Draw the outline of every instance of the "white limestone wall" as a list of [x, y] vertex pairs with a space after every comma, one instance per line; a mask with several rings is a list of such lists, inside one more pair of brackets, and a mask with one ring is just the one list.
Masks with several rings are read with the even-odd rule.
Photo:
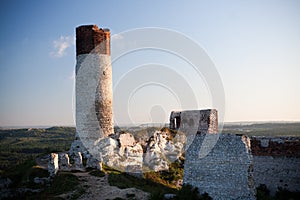
[[[88, 152], [94, 156], [99, 154], [94, 147], [95, 147], [101, 138], [113, 133], [112, 97], [112, 72], [110, 55], [102, 54], [83, 54], [77, 56], [76, 75], [76, 138], [81, 142]], [[72, 145], [73, 149], [79, 147], [78, 151], [85, 152], [81, 144]]]
[[300, 158], [298, 157], [271, 156], [253, 156], [254, 166], [254, 176], [255, 186], [257, 187], [261, 184], [265, 184], [270, 191], [273, 196], [279, 188], [286, 189], [290, 191], [300, 191]]
[[198, 187], [200, 193], [207, 192], [213, 199], [217, 200], [238, 199], [251, 200], [255, 199], [255, 191], [253, 177], [253, 167], [252, 156], [250, 152], [250, 140], [245, 136], [241, 136], [230, 134], [220, 134], [218, 141], [208, 154], [204, 157], [199, 157], [199, 152], [204, 144], [204, 146], [206, 145], [205, 140], [206, 134], [197, 134], [195, 137], [193, 142], [190, 146], [186, 153], [184, 168], [184, 183], [193, 185], [194, 187]]

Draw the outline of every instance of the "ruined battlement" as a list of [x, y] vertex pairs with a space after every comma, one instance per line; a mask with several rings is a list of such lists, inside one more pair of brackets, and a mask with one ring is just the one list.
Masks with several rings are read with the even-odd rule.
[[80, 26], [76, 28], [76, 55], [93, 53], [98, 54], [105, 54], [110, 55], [110, 33], [109, 29], [102, 29], [95, 25], [83, 25], [85, 26]]
[[179, 130], [183, 132], [191, 132], [191, 131], [198, 134], [213, 134], [218, 133], [218, 113], [216, 109], [208, 109], [204, 110], [194, 110], [176, 111], [172, 111], [170, 115], [170, 129], [175, 130]]
[[296, 157], [300, 157], [300, 137], [252, 137], [251, 140], [251, 149], [252, 155], [257, 156], [277, 156]]

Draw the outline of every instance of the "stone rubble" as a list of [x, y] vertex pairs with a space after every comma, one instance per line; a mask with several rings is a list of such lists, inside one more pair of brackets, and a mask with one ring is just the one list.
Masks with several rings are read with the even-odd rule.
[[50, 175], [50, 177], [51, 177], [55, 176], [59, 169], [58, 160], [58, 154], [56, 153], [51, 153], [49, 156], [48, 171]]
[[148, 167], [150, 171], [151, 170], [157, 171], [168, 170], [169, 168], [169, 163], [173, 162], [177, 160], [181, 157], [184, 150], [184, 145], [185, 141], [181, 138], [180, 140], [179, 138], [180, 136], [175, 135], [174, 142], [170, 137], [170, 136], [167, 132], [157, 131], [156, 131], [153, 136], [149, 139], [149, 141], [146, 152], [144, 156], [144, 165]]
[[74, 164], [73, 169], [76, 170], [83, 171], [84, 169], [82, 157], [81, 152], [78, 152], [74, 154], [73, 158], [74, 160]]
[[65, 171], [70, 171], [70, 166], [69, 157], [67, 153], [59, 153], [58, 155], [58, 159], [59, 169]]
[[[75, 150], [82, 148], [74, 145], [75, 149], [70, 150], [69, 154], [63, 153], [58, 154], [58, 166], [56, 170], [66, 171], [75, 170], [83, 171], [87, 168], [92, 168], [102, 170], [102, 162], [106, 165], [139, 177], [141, 177], [142, 172], [146, 170], [156, 171], [169, 170], [169, 164], [179, 159], [182, 155], [184, 151], [185, 138], [184, 134], [177, 133], [174, 139], [169, 132], [160, 131], [156, 131], [150, 139], [146, 143], [145, 153], [141, 144], [141, 142], [137, 142], [132, 134], [128, 133], [122, 133], [114, 135], [114, 137], [108, 137], [99, 140], [95, 143], [92, 154], [85, 152], [83, 153]], [[49, 169], [50, 174], [57, 174], [52, 172], [54, 167], [52, 163]], [[84, 167], [83, 160], [87, 159]]]

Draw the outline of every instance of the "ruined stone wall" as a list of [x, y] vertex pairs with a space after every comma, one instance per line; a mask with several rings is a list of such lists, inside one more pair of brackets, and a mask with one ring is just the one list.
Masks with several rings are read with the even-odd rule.
[[176, 111], [172, 111], [170, 115], [170, 129], [177, 130], [184, 132], [187, 134], [194, 134], [199, 133], [197, 134], [206, 133], [218, 133], [218, 114], [216, 109], [208, 109], [204, 110], [194, 110]]
[[290, 191], [300, 191], [300, 138], [294, 137], [252, 137], [251, 142], [251, 148], [253, 156], [254, 172], [255, 186], [257, 187], [261, 184], [265, 184], [273, 195], [277, 191], [279, 187], [286, 189]]
[[252, 161], [252, 157], [250, 153], [250, 141], [248, 137], [228, 134], [218, 134], [218, 121], [217, 110], [213, 109], [209, 109], [205, 110], [196, 110], [190, 111], [172, 112], [170, 118], [170, 128], [183, 132], [187, 136], [185, 156], [184, 173], [184, 182], [198, 188], [200, 193], [206, 192], [214, 199], [254, 199], [254, 194], [255, 194], [252, 170], [253, 168]]
[[194, 140], [186, 152], [185, 164], [184, 167], [184, 183], [188, 183], [198, 188], [200, 193], [206, 192], [214, 199], [255, 199], [254, 197], [255, 193], [252, 169], [253, 169], [252, 157], [250, 153], [250, 142], [248, 137], [244, 136], [229, 134], [220, 134], [217, 142], [215, 145], [207, 155], [203, 157], [199, 157], [202, 146], [209, 145], [205, 140], [206, 134], [197, 134], [194, 139]]

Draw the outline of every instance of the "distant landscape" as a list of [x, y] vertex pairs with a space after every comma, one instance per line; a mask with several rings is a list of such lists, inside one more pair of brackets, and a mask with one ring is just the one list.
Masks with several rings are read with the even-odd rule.
[[[75, 136], [75, 127], [51, 127], [49, 128], [3, 129], [0, 130], [0, 139], [1, 143], [0, 150], [0, 168], [1, 172], [14, 166], [20, 164], [26, 160], [37, 156], [53, 152], [59, 152], [68, 151]], [[225, 123], [222, 133], [243, 134], [250, 136], [300, 136], [300, 122], [270, 122], [266, 123], [248, 122], [234, 122], [229, 123]], [[160, 125], [151, 126], [144, 126], [146, 125], [131, 127], [115, 127], [115, 131], [118, 132], [123, 131], [132, 133], [137, 139], [147, 138], [157, 130], [159, 130], [164, 127]]]
[[[34, 176], [47, 177], [46, 171], [40, 169], [36, 162], [36, 158], [44, 157], [53, 152], [67, 152], [69, 149], [75, 137], [75, 127], [51, 127], [47, 128], [23, 128], [19, 129], [11, 128], [0, 128], [0, 139], [1, 143], [0, 150], [0, 178], [8, 177], [13, 181], [12, 188], [28, 187], [28, 184], [33, 182]], [[117, 186], [121, 188], [133, 187], [142, 189], [144, 191], [150, 192], [151, 195], [167, 193], [169, 192], [173, 193], [177, 191], [173, 180], [183, 177], [183, 166], [174, 163], [175, 167], [171, 167], [171, 171], [159, 173], [149, 173], [145, 175], [146, 177], [144, 185], [140, 186], [140, 181], [126, 175], [108, 168], [104, 171], [109, 174], [109, 184]], [[250, 136], [300, 136], [300, 122], [270, 122], [266, 123], [248, 122], [235, 122], [233, 123], [226, 123], [223, 128], [223, 133], [242, 134]], [[58, 194], [64, 194], [67, 190], [78, 191], [74, 193], [71, 199], [79, 196], [86, 192], [86, 188], [78, 188], [79, 180], [77, 177], [69, 173], [60, 173], [51, 185], [46, 187], [43, 193], [39, 193], [39, 196], [33, 196], [36, 194], [31, 194], [28, 196], [36, 197], [43, 197], [47, 198], [52, 197]], [[136, 140], [149, 138], [156, 130], [160, 130], [168, 124], [160, 125], [150, 124], [150, 125], [115, 127], [115, 132], [129, 132], [133, 134]], [[70, 185], [70, 189], [60, 187], [62, 180], [69, 182], [65, 185]], [[29, 187], [37, 188], [41, 188], [35, 184]], [[121, 179], [123, 180], [122, 184], [118, 181]], [[185, 190], [178, 190], [182, 192]], [[190, 193], [190, 189], [187, 191]]]

